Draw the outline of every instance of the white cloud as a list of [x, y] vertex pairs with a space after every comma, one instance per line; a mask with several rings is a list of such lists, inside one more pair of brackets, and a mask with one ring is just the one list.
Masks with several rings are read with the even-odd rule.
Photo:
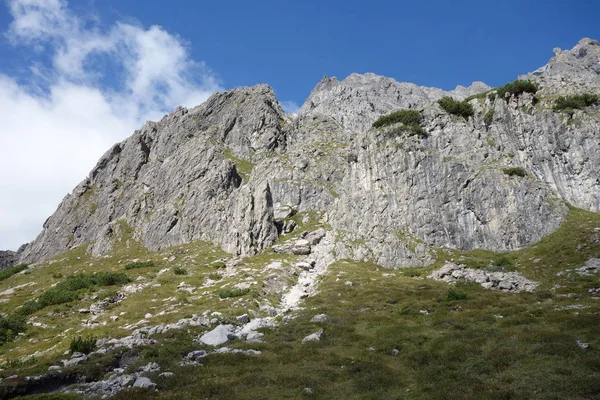
[[[27, 45], [40, 54], [43, 50], [52, 54], [50, 65], [31, 65], [31, 80], [24, 86], [13, 77], [0, 73], [0, 107], [3, 116], [0, 128], [0, 208], [0, 249], [14, 249], [24, 242], [32, 240], [41, 230], [42, 223], [55, 209], [60, 201], [91, 169], [102, 154], [114, 143], [127, 137], [147, 119], [155, 119], [179, 105], [194, 106], [202, 102], [213, 92], [220, 89], [217, 79], [204, 64], [190, 59], [188, 48], [182, 40], [158, 26], [148, 28], [119, 22], [104, 30], [72, 13], [65, 0], [11, 0], [8, 4], [13, 20], [6, 34], [13, 45]], [[116, 78], [99, 66], [119, 72]], [[103, 63], [93, 62], [101, 56]]]
[[281, 104], [286, 114], [291, 114], [295, 115], [301, 107], [298, 104], [293, 101], [282, 101]]

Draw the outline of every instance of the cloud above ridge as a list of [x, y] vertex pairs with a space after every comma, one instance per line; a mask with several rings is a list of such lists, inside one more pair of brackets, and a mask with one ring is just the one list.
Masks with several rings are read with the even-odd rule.
[[103, 27], [97, 19], [74, 14], [65, 0], [10, 0], [7, 4], [13, 19], [5, 33], [10, 44], [30, 51], [35, 62], [23, 66], [26, 78], [12, 76], [0, 70], [0, 108], [4, 111], [0, 130], [0, 148], [4, 150], [0, 160], [0, 229], [0, 249], [15, 249], [21, 244], [34, 238], [41, 230], [43, 221], [53, 212], [60, 201], [91, 169], [99, 158], [113, 143], [123, 140], [148, 119], [157, 119], [180, 104], [189, 107], [202, 103], [210, 94], [221, 89], [218, 78], [204, 63], [191, 60], [188, 43], [159, 26], [144, 27], [130, 23], [118, 22]]

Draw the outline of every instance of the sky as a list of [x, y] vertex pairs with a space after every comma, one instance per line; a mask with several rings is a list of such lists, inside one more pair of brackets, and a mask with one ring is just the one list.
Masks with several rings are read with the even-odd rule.
[[271, 85], [287, 112], [295, 112], [324, 75], [343, 78], [354, 72], [371, 72], [403, 81], [449, 90], [478, 80], [497, 87], [547, 63], [553, 48], [571, 49], [582, 37], [600, 38], [600, 2], [594, 0], [414, 1], [314, 1], [230, 1], [158, 0], [6, 0], [0, 3], [0, 249], [16, 249], [20, 244], [33, 240], [65, 195], [84, 179], [103, 153], [113, 144], [127, 138], [147, 120], [157, 120], [180, 105], [195, 107], [216, 91], [262, 83]]

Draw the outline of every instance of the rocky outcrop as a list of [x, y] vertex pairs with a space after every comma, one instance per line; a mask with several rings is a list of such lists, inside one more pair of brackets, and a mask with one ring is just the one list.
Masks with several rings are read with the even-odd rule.
[[[294, 119], [285, 116], [270, 87], [262, 85], [215, 94], [205, 103], [191, 110], [180, 108], [158, 122], [149, 122], [131, 137], [108, 151], [90, 174], [63, 202], [45, 224], [41, 235], [23, 251], [21, 261], [35, 261], [89, 242], [92, 254], [99, 255], [134, 238], [152, 250], [197, 240], [212, 241], [233, 254], [254, 254], [272, 246], [280, 234], [292, 232], [297, 223], [288, 218], [294, 213], [308, 213], [328, 230], [328, 250], [337, 257], [372, 261], [388, 267], [426, 265], [435, 260], [435, 248], [511, 250], [526, 246], [558, 228], [568, 209], [564, 202], [593, 211], [600, 211], [600, 144], [598, 140], [599, 105], [574, 112], [572, 116], [552, 110], [553, 95], [579, 90], [594, 91], [600, 88], [599, 45], [585, 38], [571, 51], [558, 52], [547, 66], [524, 77], [537, 80], [542, 96], [526, 94], [493, 99], [485, 96], [470, 100], [476, 114], [468, 119], [449, 115], [435, 101], [447, 95], [460, 99], [491, 89], [480, 82], [448, 92], [401, 82], [371, 74], [353, 74], [341, 81], [326, 77], [317, 85]], [[379, 116], [404, 108], [421, 109], [426, 137], [407, 135], [396, 125], [380, 129], [370, 127]], [[315, 244], [302, 237], [276, 244], [274, 251], [295, 254], [310, 254]], [[507, 167], [520, 168], [522, 177], [505, 174]]]
[[570, 94], [584, 92], [596, 92], [600, 91], [600, 43], [596, 40], [586, 38], [582, 38], [573, 49], [569, 50], [554, 49], [554, 57], [544, 66], [531, 73], [521, 76], [522, 79], [533, 79], [537, 81], [542, 85], [542, 94]]
[[2, 270], [10, 267], [15, 265], [16, 264], [18, 260], [18, 256], [16, 252], [10, 251], [0, 251], [0, 270]]
[[463, 281], [479, 283], [485, 289], [509, 292], [520, 292], [524, 291], [529, 292], [533, 291], [538, 285], [538, 283], [527, 279], [517, 272], [490, 272], [480, 269], [474, 269], [468, 268], [464, 265], [458, 265], [454, 263], [447, 263], [439, 269], [433, 272], [428, 278], [449, 283], [455, 283]]

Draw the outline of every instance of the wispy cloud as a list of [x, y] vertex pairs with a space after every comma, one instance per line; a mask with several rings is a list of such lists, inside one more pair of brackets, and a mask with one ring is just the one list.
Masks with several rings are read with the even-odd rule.
[[[0, 128], [0, 147], [4, 150], [0, 162], [0, 230], [0, 248], [15, 248], [23, 242], [33, 239], [40, 230], [43, 222], [54, 210], [61, 198], [83, 179], [98, 159], [110, 145], [127, 137], [147, 119], [155, 119], [179, 105], [192, 106], [199, 104], [215, 91], [221, 89], [217, 78], [204, 63], [191, 60], [187, 43], [158, 26], [145, 27], [122, 22], [105, 27], [74, 13], [64, 0], [12, 0], [7, 3], [13, 19], [5, 35], [14, 46], [25, 46], [41, 57], [35, 64], [26, 66], [31, 72], [26, 86], [14, 77], [0, 72], [0, 106], [3, 111], [3, 122]], [[47, 64], [42, 59], [42, 53], [51, 55]]]
[[281, 104], [284, 110], [287, 114], [296, 114], [300, 108], [300, 107], [296, 102], [292, 101], [282, 101]]

